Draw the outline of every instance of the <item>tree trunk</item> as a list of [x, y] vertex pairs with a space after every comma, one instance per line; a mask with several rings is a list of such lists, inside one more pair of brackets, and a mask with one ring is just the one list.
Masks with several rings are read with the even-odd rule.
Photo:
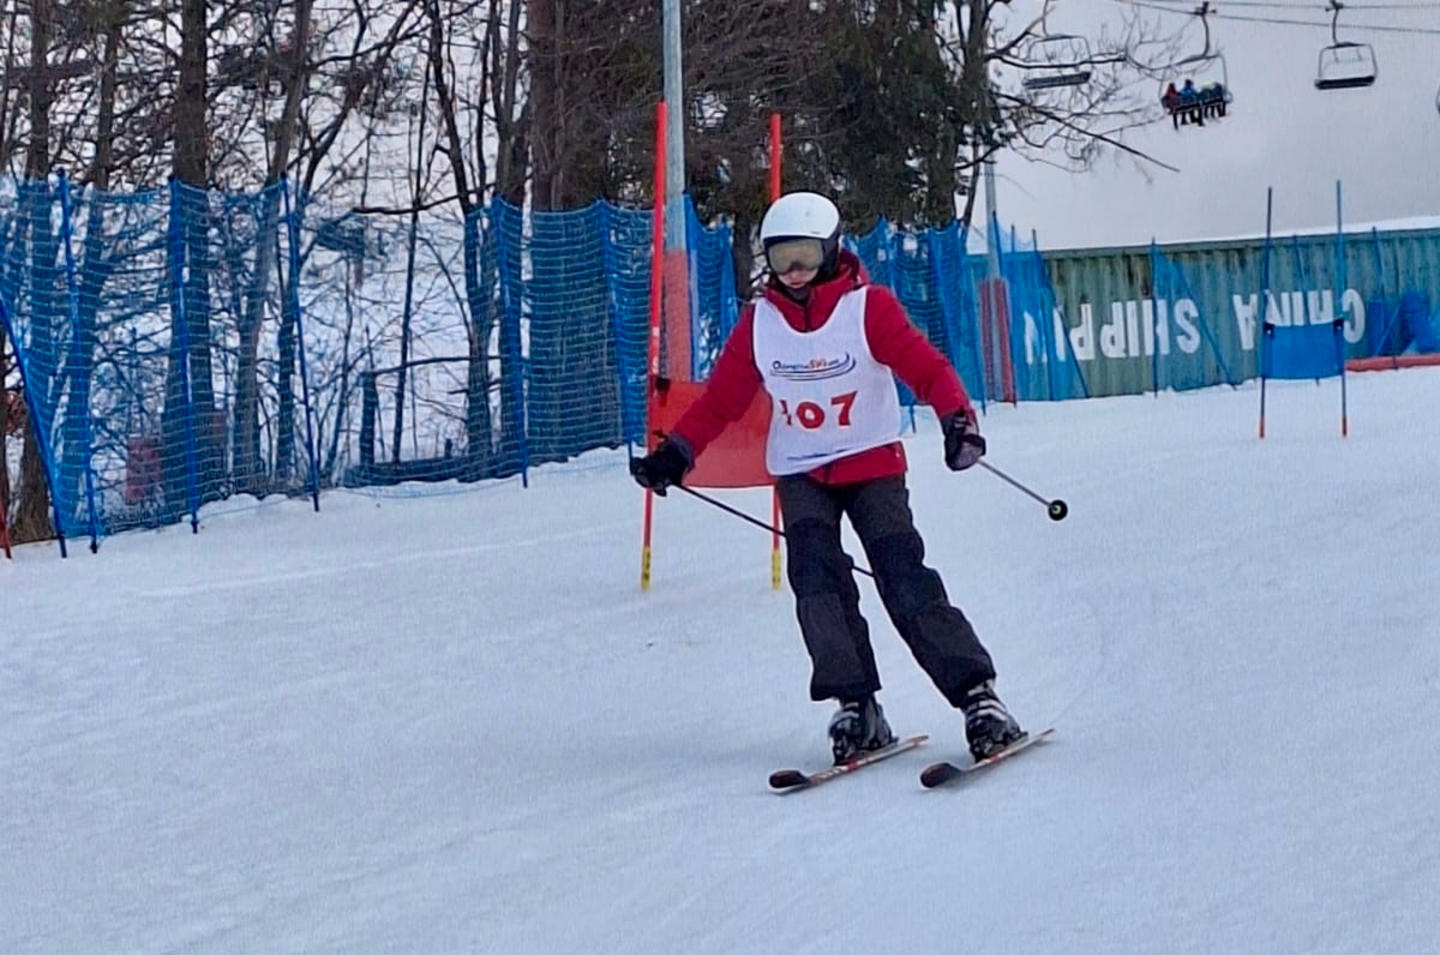
[[[483, 285], [478, 217], [478, 199], [470, 185], [465, 159], [466, 153], [458, 125], [456, 104], [446, 73], [445, 39], [438, 0], [428, 0], [427, 11], [430, 17], [429, 61], [441, 121], [444, 128], [446, 148], [463, 216], [463, 263], [467, 319], [466, 326], [468, 345], [466, 412], [467, 477], [482, 478], [489, 467], [491, 447], [491, 419], [489, 403], [488, 343], [491, 326], [488, 289]], [[492, 7], [490, 28], [485, 43], [493, 42], [496, 15]], [[478, 186], [483, 189], [483, 169]], [[488, 62], [482, 49], [481, 63]]]
[[9, 419], [8, 360], [6, 353], [7, 343], [5, 325], [0, 321], [0, 526], [8, 527], [8, 519], [10, 499], [10, 481], [8, 459]]
[[[300, 104], [309, 76], [307, 53], [310, 41], [313, 0], [297, 0], [295, 11], [296, 22], [290, 43], [292, 61], [283, 74], [288, 77], [285, 103], [265, 183], [268, 190], [261, 208], [255, 266], [238, 330], [239, 350], [237, 361], [234, 418], [234, 458], [233, 469], [237, 492], [263, 494], [263, 467], [260, 449], [258, 351], [265, 308], [278, 255], [280, 194], [276, 187], [287, 170], [296, 134]], [[282, 303], [282, 312], [289, 306]]]
[[533, 173], [532, 198], [534, 211], [548, 211], [556, 208], [558, 179], [557, 130], [561, 120], [556, 111], [558, 90], [557, 71], [559, 60], [556, 38], [556, 0], [531, 0], [529, 5], [531, 106], [533, 133], [531, 140]]
[[[9, 169], [16, 144], [14, 135], [15, 121], [20, 111], [18, 102], [12, 112], [11, 83], [0, 84], [0, 169]], [[6, 77], [14, 75], [16, 64], [15, 53], [20, 4], [8, 4], [6, 31], [6, 43], [3, 72]], [[0, 449], [3, 449], [3, 434], [0, 434]], [[0, 388], [3, 388], [4, 379], [0, 376]], [[4, 455], [0, 455], [1, 463]]]
[[335, 403], [336, 412], [330, 435], [330, 444], [321, 473], [322, 480], [327, 483], [332, 482], [338, 456], [340, 439], [346, 428], [346, 413], [351, 399], [350, 384], [350, 349], [354, 325], [354, 303], [357, 266], [347, 262], [344, 295], [345, 321], [338, 387], [338, 397]]
[[[90, 455], [94, 445], [89, 419], [99, 312], [103, 290], [115, 267], [106, 255], [105, 204], [92, 194], [85, 216], [85, 234], [78, 267], [79, 276], [77, 326], [72, 332], [77, 344], [71, 351], [67, 377], [69, 392], [64, 428], [66, 448], [85, 447], [85, 454], [66, 453], [62, 479], [65, 497], [79, 502], [86, 493], [85, 481], [91, 467]], [[117, 73], [122, 30], [130, 5], [122, 0], [104, 9], [103, 40], [94, 156], [89, 171], [90, 186], [96, 193], [109, 190], [113, 164], [117, 90]], [[72, 211], [72, 222], [80, 221], [79, 209]]]
[[[503, 81], [492, 90], [492, 100], [496, 117], [497, 159], [495, 194], [513, 206], [521, 206], [524, 201], [525, 181], [532, 111], [529, 97], [522, 105], [520, 115], [515, 117], [520, 60], [519, 3], [510, 3], [504, 56]], [[498, 46], [491, 51], [497, 62], [500, 52]], [[492, 65], [492, 75], [502, 72]]]
[[[189, 489], [192, 448], [196, 492], [201, 502], [217, 499], [223, 494], [224, 458], [222, 427], [217, 427], [210, 350], [209, 250], [208, 169], [207, 82], [207, 0], [181, 0], [181, 51], [176, 99], [173, 112], [175, 177], [182, 184], [180, 214], [186, 271], [182, 294], [185, 328], [172, 327], [162, 428], [165, 447], [163, 455], [168, 516], [177, 517], [191, 504]], [[188, 401], [184, 360], [188, 358]], [[188, 343], [187, 355], [181, 355], [182, 342]]]
[[[42, 184], [48, 175], [53, 85], [48, 73], [48, 51], [51, 44], [54, 9], [53, 0], [34, 0], [32, 8], [29, 92], [31, 137], [26, 156], [25, 178], [33, 184]], [[50, 497], [44, 461], [35, 432], [39, 419], [38, 408], [29, 405], [23, 436], [19, 500], [12, 535], [18, 543], [52, 538], [56, 531], [50, 517]], [[21, 205], [31, 204], [29, 233], [32, 273], [49, 274], [54, 265], [54, 250], [50, 236], [49, 193], [42, 185], [43, 194], [31, 194]], [[53, 310], [46, 306], [47, 295], [36, 288], [32, 341], [47, 358], [51, 350], [48, 344], [48, 323], [53, 319]], [[48, 382], [29, 381], [27, 394], [48, 392]], [[46, 248], [51, 253], [48, 263], [43, 260]], [[16, 342], [17, 353], [22, 343]]]

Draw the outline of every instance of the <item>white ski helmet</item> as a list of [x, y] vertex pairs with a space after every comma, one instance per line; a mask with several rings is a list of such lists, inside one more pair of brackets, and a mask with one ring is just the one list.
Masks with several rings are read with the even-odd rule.
[[824, 196], [813, 192], [794, 192], [782, 196], [769, 206], [762, 220], [760, 233], [763, 246], [768, 254], [772, 245], [799, 239], [818, 240], [823, 251], [823, 260], [820, 270], [822, 275], [832, 275], [838, 253], [838, 244], [840, 229], [840, 214], [833, 202]]

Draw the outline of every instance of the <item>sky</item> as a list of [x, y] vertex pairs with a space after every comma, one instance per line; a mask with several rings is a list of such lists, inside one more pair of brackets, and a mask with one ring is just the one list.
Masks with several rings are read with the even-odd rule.
[[[989, 462], [1070, 507], [1064, 522], [987, 472], [945, 470], [937, 422], [923, 411], [907, 440], [912, 505], [933, 565], [996, 659], [1001, 694], [1026, 728], [1056, 727], [1053, 740], [955, 789], [924, 791], [917, 775], [932, 759], [964, 759], [963, 722], [916, 667], [865, 578], [858, 581], [884, 685], [880, 698], [897, 733], [930, 733], [926, 746], [807, 793], [777, 795], [766, 787], [772, 769], [824, 767], [830, 704], [808, 700], [809, 667], [788, 590], [770, 588], [770, 535], [679, 491], [656, 500], [651, 588], [639, 588], [642, 494], [611, 450], [533, 471], [529, 489], [514, 482], [326, 493], [317, 515], [305, 501], [207, 506], [197, 535], [186, 525], [120, 535], [62, 561], [53, 544], [26, 545], [0, 567], [0, 947], [6, 955], [286, 953], [789, 953], [963, 951], [1129, 955], [1235, 952], [1298, 955], [1431, 952], [1440, 933], [1440, 765], [1429, 756], [1440, 711], [1440, 615], [1432, 586], [1440, 563], [1439, 444], [1429, 409], [1440, 403], [1440, 368], [1349, 376], [1350, 437], [1339, 437], [1339, 381], [1271, 383], [1265, 441], [1256, 438], [1257, 386], [988, 408]], [[764, 519], [770, 494], [754, 489], [714, 493]]]
[[[1327, 23], [1324, 28], [1266, 24], [1211, 17], [1212, 45], [1222, 51], [1234, 98], [1229, 115], [1220, 122], [1175, 130], [1168, 121], [1126, 133], [1125, 142], [1180, 170], [1175, 173], [1152, 165], [1142, 175], [1133, 159], [1112, 154], [1100, 160], [1091, 172], [1076, 175], [1007, 155], [998, 166], [997, 206], [1002, 223], [1013, 223], [1023, 235], [1035, 229], [1042, 248], [1144, 244], [1264, 233], [1266, 188], [1274, 186], [1275, 230], [1334, 226], [1336, 181], [1342, 181], [1347, 223], [1440, 214], [1440, 114], [1436, 105], [1440, 82], [1440, 5], [1430, 0], [1392, 0], [1415, 10], [1362, 10], [1362, 0], [1342, 14], [1340, 37], [1372, 43], [1378, 64], [1377, 82], [1369, 89], [1321, 92], [1313, 87], [1319, 48], [1330, 43], [1327, 13], [1319, 0], [1275, 0], [1279, 8], [1219, 2], [1216, 8], [1220, 16], [1301, 19]], [[1085, 33], [1130, 7], [1117, 0], [1063, 0], [1046, 21], [1051, 29]], [[1136, 10], [1173, 29], [1189, 19], [1187, 51], [1199, 52], [1204, 40], [1197, 19], [1146, 8]], [[1347, 23], [1418, 26], [1437, 32], [1427, 35], [1346, 30]], [[1183, 11], [1196, 5], [1160, 0]]]

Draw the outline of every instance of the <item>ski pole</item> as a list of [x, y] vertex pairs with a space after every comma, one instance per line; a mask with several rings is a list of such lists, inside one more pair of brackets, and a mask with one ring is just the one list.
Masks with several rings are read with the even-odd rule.
[[987, 470], [1030, 497], [1046, 506], [1048, 515], [1052, 521], [1062, 521], [1068, 514], [1068, 506], [1064, 500], [1060, 499], [1048, 500], [1031, 489], [982, 459], [976, 462]]
[[[694, 490], [681, 484], [676, 484], [671, 485], [714, 506], [761, 528], [781, 537], [786, 537], [785, 532], [776, 527], [728, 505], [723, 502]], [[874, 575], [871, 571], [854, 563], [852, 558], [851, 563], [853, 569], [873, 579]]]

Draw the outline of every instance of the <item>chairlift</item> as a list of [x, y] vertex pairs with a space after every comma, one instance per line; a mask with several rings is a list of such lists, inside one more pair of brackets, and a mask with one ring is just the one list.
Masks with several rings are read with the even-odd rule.
[[1093, 61], [1088, 40], [1082, 36], [1071, 34], [1049, 34], [1045, 24], [1051, 0], [1046, 0], [1039, 20], [1041, 35], [1029, 45], [1022, 85], [1026, 90], [1044, 90], [1079, 86], [1089, 82], [1092, 75], [1091, 65]]
[[1233, 100], [1225, 57], [1219, 49], [1212, 50], [1207, 15], [1212, 11], [1207, 0], [1192, 12], [1200, 18], [1204, 32], [1204, 45], [1201, 52], [1183, 58], [1173, 63], [1171, 75], [1160, 82], [1160, 100], [1170, 115], [1185, 118], [1194, 117], [1201, 126], [1204, 118], [1224, 116]]
[[1318, 58], [1315, 88], [1322, 91], [1362, 88], [1373, 85], [1378, 75], [1378, 67], [1375, 52], [1369, 43], [1338, 40], [1338, 17], [1345, 4], [1338, 0], [1330, 0], [1328, 9], [1332, 11], [1332, 44], [1321, 49]]
[[1080, 86], [1089, 82], [1092, 76], [1090, 66], [1092, 59], [1088, 40], [1083, 36], [1068, 34], [1053, 34], [1036, 39], [1030, 47], [1022, 85], [1026, 90], [1044, 90]]

